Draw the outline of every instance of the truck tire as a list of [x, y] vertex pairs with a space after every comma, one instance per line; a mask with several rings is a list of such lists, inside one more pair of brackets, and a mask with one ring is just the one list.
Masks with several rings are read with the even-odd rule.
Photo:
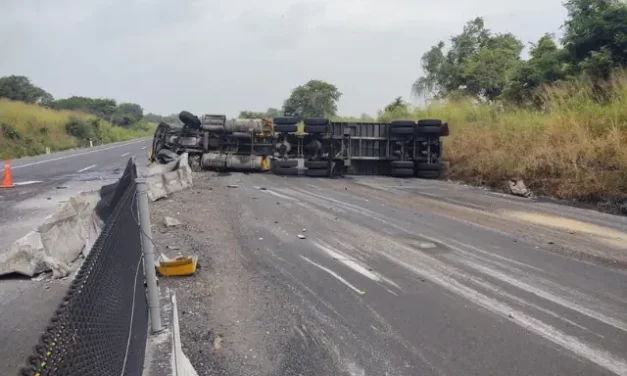
[[310, 161], [305, 161], [304, 166], [310, 169], [328, 169], [329, 165], [329, 161], [319, 160], [308, 160]]
[[416, 131], [418, 134], [427, 135], [436, 135], [438, 136], [442, 134], [443, 130], [444, 129], [440, 126], [435, 126], [431, 125], [433, 126], [421, 126], [417, 127]]
[[439, 119], [422, 119], [417, 122], [418, 127], [435, 126], [439, 127], [442, 125], [442, 121]]
[[299, 164], [297, 160], [289, 159], [285, 160], [277, 159], [276, 159], [271, 161], [271, 165], [272, 167], [281, 168], [295, 167]]
[[273, 154], [275, 149], [274, 148], [273, 146], [260, 145], [256, 145], [255, 148], [255, 152], [257, 155], [264, 156], [269, 156]]
[[329, 175], [329, 170], [327, 169], [307, 169], [309, 170], [305, 170], [305, 175], [311, 177], [328, 177]]
[[417, 163], [416, 166], [416, 170], [419, 171], [441, 171], [442, 167], [442, 163]]
[[416, 175], [418, 178], [429, 179], [436, 179], [440, 178], [442, 172], [438, 171], [430, 170], [419, 171], [421, 170], [417, 171]]
[[416, 126], [416, 122], [409, 120], [396, 120], [389, 123], [392, 128], [399, 127], [414, 127]]
[[295, 124], [276, 124], [276, 122], [274, 126], [274, 130], [275, 132], [286, 133], [292, 133], [297, 131], [297, 125]]
[[295, 167], [279, 167], [277, 168], [272, 168], [271, 171], [273, 174], [280, 175], [298, 175], [299, 173], [298, 169]]
[[397, 169], [413, 169], [414, 167], [414, 162], [412, 161], [391, 161], [390, 164], [392, 168]]
[[305, 125], [304, 130], [305, 133], [312, 134], [318, 134], [327, 133], [328, 128], [327, 125]]
[[398, 177], [405, 177], [414, 176], [414, 169], [412, 168], [398, 168], [396, 169], [392, 169], [391, 172], [391, 176]]
[[415, 127], [411, 126], [413, 127], [391, 127], [390, 130], [390, 134], [393, 135], [413, 135], [415, 132]]
[[326, 126], [330, 123], [328, 118], [308, 118], [304, 120], [304, 124], [307, 126]]
[[287, 116], [285, 117], [277, 117], [273, 119], [273, 124], [274, 122], [275, 126], [280, 124], [283, 125], [290, 125], [297, 124], [300, 120], [298, 117], [294, 116]]
[[201, 126], [201, 122], [199, 118], [191, 113], [187, 111], [181, 111], [179, 115], [179, 119], [186, 125], [191, 128], [195, 129], [199, 129]]

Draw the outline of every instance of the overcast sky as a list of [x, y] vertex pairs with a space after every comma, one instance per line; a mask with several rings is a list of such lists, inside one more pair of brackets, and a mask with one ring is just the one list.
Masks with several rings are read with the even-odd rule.
[[247, 0], [0, 0], [0, 76], [12, 74], [26, 75], [36, 84], [58, 97], [76, 95], [113, 98], [117, 100], [139, 103], [147, 111], [165, 114], [187, 109], [199, 113], [223, 113], [233, 117], [241, 110], [264, 110], [269, 107], [279, 107], [294, 87], [312, 79], [322, 79], [336, 85], [343, 94], [339, 104], [340, 114], [348, 115], [372, 114], [399, 95], [409, 99], [412, 82], [421, 75], [420, 57], [431, 46], [460, 32], [465, 22], [477, 16], [483, 16], [488, 28], [496, 32], [512, 32], [524, 42], [535, 41], [546, 32], [559, 33], [566, 14], [560, 0]]

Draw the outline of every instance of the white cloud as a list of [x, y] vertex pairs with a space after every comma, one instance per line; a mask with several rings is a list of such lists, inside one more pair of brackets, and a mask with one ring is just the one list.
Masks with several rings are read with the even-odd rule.
[[477, 16], [485, 17], [487, 27], [496, 32], [512, 32], [525, 42], [537, 40], [544, 32], [557, 32], [566, 14], [559, 0], [531, 0], [524, 2], [509, 0], [479, 0], [471, 3], [459, 0], [267, 0], [263, 2], [248, 0], [231, 1], [171, 0], [35, 0], [29, 1], [3, 0], [0, 4], [0, 49], [4, 53], [0, 63], [0, 75], [24, 74], [56, 96], [80, 95], [113, 97], [121, 101], [136, 101], [150, 111], [166, 113], [187, 109], [198, 112], [221, 112], [233, 116], [243, 109], [262, 110], [268, 107], [279, 107], [292, 88], [313, 78], [324, 79], [338, 86], [344, 94], [340, 103], [340, 111], [345, 114], [373, 113], [397, 96], [409, 97], [411, 83], [421, 74], [420, 56], [432, 45], [460, 32], [465, 22]]

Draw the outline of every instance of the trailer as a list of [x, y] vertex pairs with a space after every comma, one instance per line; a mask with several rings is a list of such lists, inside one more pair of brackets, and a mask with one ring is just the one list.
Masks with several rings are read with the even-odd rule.
[[196, 171], [204, 169], [250, 171], [260, 172], [269, 170], [278, 175], [302, 175], [312, 177], [337, 177], [349, 174], [366, 175], [387, 175], [401, 177], [438, 178], [442, 170], [442, 147], [441, 138], [449, 135], [448, 124], [436, 119], [426, 119], [417, 121], [401, 120], [388, 123], [366, 122], [337, 122], [324, 118], [307, 118], [302, 121], [296, 117], [278, 117], [271, 121], [267, 119], [228, 119], [223, 115], [204, 115], [201, 119], [184, 110], [179, 116], [184, 126], [177, 128], [161, 122], [157, 128], [153, 141], [152, 159], [164, 163], [184, 152], [188, 152], [191, 166]]

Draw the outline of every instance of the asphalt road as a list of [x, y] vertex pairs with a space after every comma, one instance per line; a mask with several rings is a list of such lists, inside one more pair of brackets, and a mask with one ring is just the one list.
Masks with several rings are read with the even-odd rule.
[[[369, 177], [336, 180], [280, 177], [268, 174], [233, 174], [195, 173], [194, 188], [153, 204], [153, 233], [159, 251], [170, 254], [198, 254], [202, 268], [192, 278], [162, 279], [163, 285], [177, 289], [184, 349], [201, 375], [627, 375], [627, 222], [625, 218], [555, 204], [511, 197], [446, 182]], [[163, 215], [172, 215], [184, 224], [170, 230], [161, 225]]]
[[[13, 188], [0, 190], [0, 253], [5, 252], [13, 242], [37, 227], [45, 217], [51, 214], [69, 198], [81, 192], [95, 190], [119, 178], [129, 158], [134, 155], [138, 162], [147, 161], [147, 150], [150, 146], [150, 139], [138, 140], [15, 160], [11, 161], [13, 181], [17, 186]], [[14, 375], [24, 363], [49, 319], [65, 293], [70, 279], [34, 281], [16, 276], [0, 277], [0, 375]]]

